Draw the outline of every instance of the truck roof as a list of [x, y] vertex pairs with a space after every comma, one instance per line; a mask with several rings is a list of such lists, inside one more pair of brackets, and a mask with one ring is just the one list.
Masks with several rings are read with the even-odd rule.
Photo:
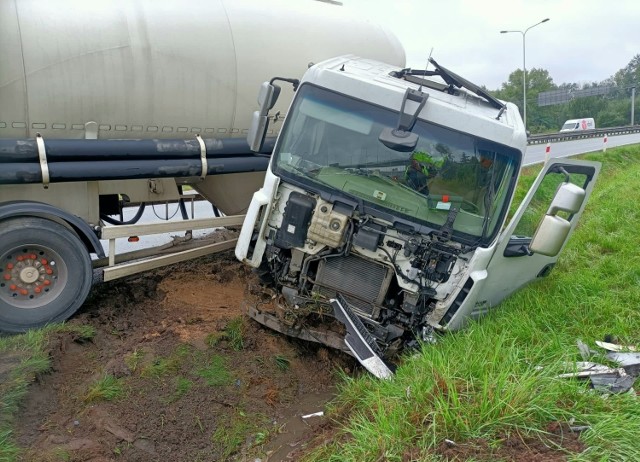
[[443, 84], [435, 80], [429, 80], [421, 87], [414, 78], [410, 81], [394, 76], [401, 68], [370, 59], [347, 55], [321, 62], [308, 70], [302, 82], [309, 82], [366, 101], [399, 111], [407, 87], [430, 95], [418, 118], [514, 147], [523, 153], [526, 146], [526, 135], [517, 107], [511, 103], [504, 103], [505, 107], [502, 111], [496, 108], [495, 102], [491, 102], [462, 88], [456, 88], [452, 95], [442, 90]]

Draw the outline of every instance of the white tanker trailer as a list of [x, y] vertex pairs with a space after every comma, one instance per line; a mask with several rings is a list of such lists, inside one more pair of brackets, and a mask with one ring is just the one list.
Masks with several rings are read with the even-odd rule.
[[[233, 242], [156, 258], [151, 262], [115, 265], [115, 238], [127, 236], [240, 224], [252, 194], [262, 183], [269, 156], [251, 154], [245, 140], [260, 83], [275, 76], [299, 79], [310, 64], [349, 52], [404, 66], [404, 51], [395, 37], [377, 25], [349, 17], [341, 6], [315, 1], [171, 1], [133, 0], [124, 2], [67, 0], [41, 2], [0, 0], [0, 43], [4, 44], [0, 65], [0, 331], [19, 331], [68, 318], [82, 305], [91, 287], [93, 272], [90, 254], [105, 257], [99, 239], [110, 240], [109, 264], [103, 273], [107, 280], [232, 246]], [[177, 224], [104, 226], [103, 217], [119, 213], [123, 199], [141, 203], [180, 199], [183, 184], [189, 184], [228, 216], [217, 219], [193, 220]], [[277, 105], [271, 109], [270, 136], [276, 135], [293, 93], [284, 88]]]

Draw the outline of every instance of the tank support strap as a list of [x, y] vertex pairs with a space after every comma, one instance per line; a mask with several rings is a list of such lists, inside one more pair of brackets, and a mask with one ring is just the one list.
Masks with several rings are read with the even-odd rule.
[[206, 146], [203, 140], [199, 134], [196, 134], [196, 138], [199, 143], [200, 147], [201, 158], [202, 170], [200, 177], [200, 180], [204, 180], [207, 174], [208, 165], [207, 163], [206, 150]]
[[47, 160], [44, 140], [40, 133], [36, 133], [36, 141], [39, 158], [41, 170], [43, 187], [48, 190], [50, 180], [49, 171]]

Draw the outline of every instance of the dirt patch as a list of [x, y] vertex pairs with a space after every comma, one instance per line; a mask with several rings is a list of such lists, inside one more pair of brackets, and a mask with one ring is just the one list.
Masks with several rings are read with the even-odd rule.
[[339, 368], [353, 369], [355, 365], [350, 357], [308, 343], [292, 341], [259, 325], [242, 314], [245, 289], [252, 277], [250, 271], [235, 260], [231, 252], [201, 259], [97, 287], [83, 309], [70, 323], [91, 324], [97, 331], [91, 342], [81, 342], [68, 334], [60, 334], [51, 341], [52, 370], [39, 376], [31, 387], [16, 420], [15, 434], [19, 445], [25, 448], [24, 461], [172, 461], [251, 460], [260, 457], [271, 462], [285, 460], [292, 451], [299, 450], [326, 420], [322, 416], [302, 420], [301, 415], [322, 411], [334, 392], [335, 371]]
[[[561, 425], [557, 423], [551, 423], [547, 429], [547, 433], [540, 436], [524, 436], [516, 433], [504, 436], [490, 443], [482, 439], [468, 441], [463, 444], [448, 441], [442, 442], [435, 452], [445, 460], [450, 461], [464, 461], [468, 460], [487, 461], [539, 462], [555, 462], [566, 461], [574, 454], [581, 453], [586, 447], [579, 439], [579, 433], [571, 431], [567, 425]], [[404, 459], [405, 461], [419, 460], [412, 457], [411, 452], [407, 452]]]

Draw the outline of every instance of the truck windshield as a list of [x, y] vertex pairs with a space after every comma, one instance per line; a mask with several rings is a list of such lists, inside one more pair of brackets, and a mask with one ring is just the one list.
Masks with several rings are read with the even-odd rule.
[[435, 228], [444, 224], [452, 207], [459, 210], [453, 226], [453, 237], [483, 245], [491, 240], [504, 216], [519, 166], [520, 152], [512, 148], [419, 120], [412, 131], [420, 137], [416, 146], [411, 152], [399, 152], [384, 146], [378, 138], [383, 129], [396, 126], [398, 112], [307, 84], [300, 88], [290, 111], [275, 152], [274, 172], [284, 178], [288, 178], [315, 192], [328, 191], [356, 198], [372, 210]]

